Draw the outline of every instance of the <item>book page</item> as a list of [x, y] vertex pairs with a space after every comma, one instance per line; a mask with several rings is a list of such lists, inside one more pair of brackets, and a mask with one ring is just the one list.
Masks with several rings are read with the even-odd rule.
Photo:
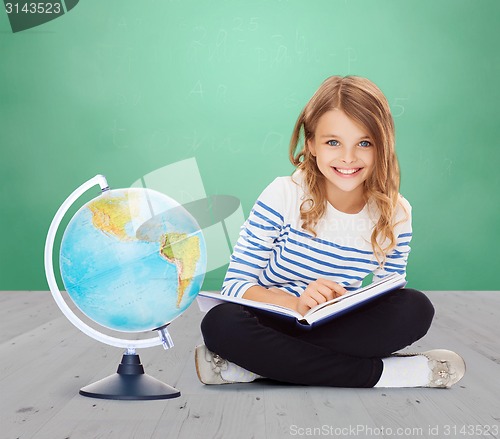
[[229, 296], [222, 295], [217, 292], [200, 291], [197, 297], [198, 306], [202, 312], [206, 312], [214, 306], [226, 302], [236, 303], [245, 306], [286, 315], [299, 319], [303, 318], [301, 314], [289, 308], [279, 305], [265, 302], [261, 302]]

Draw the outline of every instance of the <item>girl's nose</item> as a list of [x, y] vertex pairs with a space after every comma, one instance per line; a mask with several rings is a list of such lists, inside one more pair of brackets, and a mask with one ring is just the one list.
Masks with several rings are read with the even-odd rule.
[[354, 151], [350, 148], [344, 148], [343, 151], [342, 159], [341, 159], [344, 163], [349, 164], [355, 162], [355, 160], [356, 160]]

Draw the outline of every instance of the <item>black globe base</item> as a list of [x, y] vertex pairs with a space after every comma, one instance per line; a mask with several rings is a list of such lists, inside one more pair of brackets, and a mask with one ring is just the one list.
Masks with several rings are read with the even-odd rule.
[[180, 391], [144, 373], [144, 368], [140, 361], [139, 355], [135, 354], [124, 354], [121, 362], [116, 373], [94, 383], [80, 389], [79, 393], [84, 396], [103, 399], [120, 400], [147, 400], [168, 399], [175, 398], [180, 396]]

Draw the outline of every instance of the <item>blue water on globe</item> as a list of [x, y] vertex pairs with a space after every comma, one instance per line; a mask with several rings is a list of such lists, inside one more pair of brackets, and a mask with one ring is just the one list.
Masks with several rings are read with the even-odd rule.
[[125, 332], [139, 332], [157, 329], [170, 322], [184, 312], [197, 295], [202, 285], [206, 268], [206, 247], [202, 232], [194, 218], [177, 202], [163, 194], [150, 189], [132, 188], [107, 191], [84, 205], [72, 218], [63, 235], [60, 252], [60, 266], [63, 283], [70, 297], [81, 311], [91, 319], [104, 327]]

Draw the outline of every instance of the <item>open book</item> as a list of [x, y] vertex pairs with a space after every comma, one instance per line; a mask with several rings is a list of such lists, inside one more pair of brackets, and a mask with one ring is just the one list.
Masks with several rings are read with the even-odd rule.
[[226, 302], [231, 302], [272, 313], [279, 317], [295, 320], [299, 326], [308, 329], [337, 317], [358, 307], [388, 292], [404, 287], [406, 284], [405, 276], [394, 273], [367, 286], [350, 292], [331, 300], [318, 305], [310, 310], [303, 316], [299, 313], [291, 309], [279, 305], [223, 295], [217, 292], [201, 291], [197, 297], [198, 306], [202, 312], [206, 312], [216, 305]]

